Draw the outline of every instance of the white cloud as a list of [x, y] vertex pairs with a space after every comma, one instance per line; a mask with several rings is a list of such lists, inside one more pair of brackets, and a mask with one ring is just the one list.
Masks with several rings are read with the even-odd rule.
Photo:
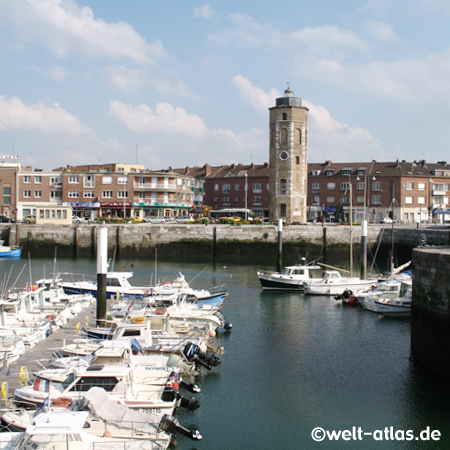
[[79, 136], [90, 132], [89, 128], [82, 126], [76, 117], [72, 115], [55, 103], [48, 104], [41, 101], [30, 105], [25, 105], [18, 97], [8, 98], [0, 95], [0, 131], [22, 130], [24, 131], [37, 130], [44, 134], [66, 135]]
[[157, 41], [150, 44], [130, 25], [123, 22], [109, 23], [95, 17], [91, 8], [87, 7], [80, 8], [73, 0], [4, 0], [0, 8], [0, 14], [5, 14], [14, 28], [17, 38], [24, 42], [41, 42], [49, 48], [52, 53], [58, 57], [63, 58], [73, 52], [94, 57], [104, 56], [116, 59], [130, 59], [138, 63], [145, 64], [151, 63], [158, 59], [166, 57], [166, 53], [161, 43]]
[[194, 16], [199, 18], [203, 18], [207, 20], [211, 20], [215, 15], [215, 11], [212, 9], [210, 4], [205, 4], [194, 8]]
[[154, 110], [144, 104], [139, 105], [135, 107], [131, 105], [118, 101], [110, 101], [109, 114], [116, 120], [123, 123], [134, 132], [155, 132], [165, 134], [179, 134], [194, 137], [203, 137], [209, 132], [203, 119], [194, 114], [189, 114], [182, 108], [175, 108], [171, 105], [167, 103], [158, 103]]
[[275, 89], [271, 89], [267, 94], [263, 89], [253, 86], [249, 80], [240, 75], [237, 75], [232, 78], [232, 84], [237, 90], [243, 104], [250, 106], [257, 111], [267, 113], [268, 108], [274, 105], [274, 99], [281, 96], [280, 92]]
[[391, 25], [386, 23], [375, 21], [367, 21], [366, 24], [366, 28], [369, 33], [375, 38], [381, 41], [394, 42], [399, 41], [399, 38], [393, 30]]
[[36, 68], [33, 69], [38, 73], [40, 73], [52, 79], [57, 82], [61, 82], [62, 81], [68, 77], [68, 74], [66, 70], [63, 66], [59, 65], [52, 65], [52, 66], [46, 69]]

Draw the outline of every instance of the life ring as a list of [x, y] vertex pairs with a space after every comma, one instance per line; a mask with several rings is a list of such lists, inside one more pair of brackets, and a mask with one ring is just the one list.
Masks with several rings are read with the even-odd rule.
[[34, 291], [36, 291], [38, 289], [38, 285], [33, 285], [31, 290]]
[[164, 315], [167, 311], [167, 309], [163, 307], [163, 308], [158, 307], [155, 311], [156, 315]]

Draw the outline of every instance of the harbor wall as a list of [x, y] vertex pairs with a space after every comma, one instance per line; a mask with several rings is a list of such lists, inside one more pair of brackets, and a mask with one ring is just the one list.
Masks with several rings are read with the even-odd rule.
[[413, 358], [440, 373], [450, 377], [450, 287], [449, 283], [450, 267], [450, 248], [441, 248], [421, 247], [413, 250], [413, 258], [414, 276], [411, 327], [411, 349]]
[[[159, 256], [208, 256], [217, 257], [229, 255], [259, 257], [276, 248], [278, 236], [277, 227], [273, 225], [227, 225], [167, 224], [163, 225], [141, 224], [107, 224], [109, 252], [116, 251], [117, 256], [125, 257], [144, 258], [153, 257], [157, 247]], [[32, 255], [52, 256], [57, 245], [59, 256], [90, 257], [95, 255], [98, 224], [90, 224], [59, 226], [27, 224], [1, 224], [0, 228], [1, 236], [5, 244], [21, 246], [24, 253], [29, 251]], [[310, 225], [284, 226], [283, 231], [283, 254], [287, 256], [296, 256], [309, 252], [310, 256], [338, 253], [349, 247], [350, 235], [350, 227], [341, 225]], [[400, 264], [410, 259], [413, 248], [425, 243], [431, 245], [450, 245], [450, 230], [436, 227], [408, 228], [393, 228], [389, 226], [373, 225], [368, 227], [367, 245], [370, 255], [390, 252], [393, 232], [397, 258]], [[353, 226], [351, 234], [356, 253], [360, 242], [360, 226]]]

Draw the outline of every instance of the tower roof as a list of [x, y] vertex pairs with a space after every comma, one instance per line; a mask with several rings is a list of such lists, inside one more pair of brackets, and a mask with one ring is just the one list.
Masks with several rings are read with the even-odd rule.
[[283, 106], [287, 106], [302, 107], [302, 100], [299, 98], [295, 97], [293, 90], [289, 87], [284, 91], [284, 96], [276, 99], [276, 107]]

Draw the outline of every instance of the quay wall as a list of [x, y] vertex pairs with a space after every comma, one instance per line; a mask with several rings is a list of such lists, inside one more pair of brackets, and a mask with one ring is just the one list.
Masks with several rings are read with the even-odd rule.
[[[252, 256], [257, 257], [276, 248], [278, 236], [277, 225], [212, 225], [176, 224], [155, 225], [151, 224], [108, 224], [108, 246], [110, 252], [116, 251], [117, 256], [141, 258], [153, 257], [157, 247], [159, 256], [176, 256], [183, 255], [219, 257], [223, 255]], [[90, 257], [95, 255], [98, 224], [87, 224], [59, 226], [28, 224], [1, 224], [0, 228], [1, 238], [8, 244], [22, 247], [24, 253], [29, 251], [32, 255], [52, 256], [57, 245], [59, 256]], [[450, 245], [450, 230], [446, 228], [430, 227], [396, 227], [377, 225], [372, 225], [368, 227], [367, 246], [371, 254], [384, 251], [388, 253], [391, 247], [393, 231], [397, 255], [401, 256], [399, 264], [411, 258], [412, 249], [424, 243], [431, 245]], [[349, 246], [350, 234], [350, 227], [342, 225], [312, 225], [283, 226], [283, 254], [291, 253], [297, 255], [309, 251], [314, 257], [323, 254], [342, 251]], [[360, 226], [352, 226], [352, 242], [357, 250], [360, 243]]]
[[422, 247], [413, 250], [413, 259], [414, 275], [411, 326], [411, 349], [413, 358], [417, 360], [436, 371], [450, 377], [450, 286], [449, 282], [450, 268], [450, 248], [446, 247], [436, 248]]

